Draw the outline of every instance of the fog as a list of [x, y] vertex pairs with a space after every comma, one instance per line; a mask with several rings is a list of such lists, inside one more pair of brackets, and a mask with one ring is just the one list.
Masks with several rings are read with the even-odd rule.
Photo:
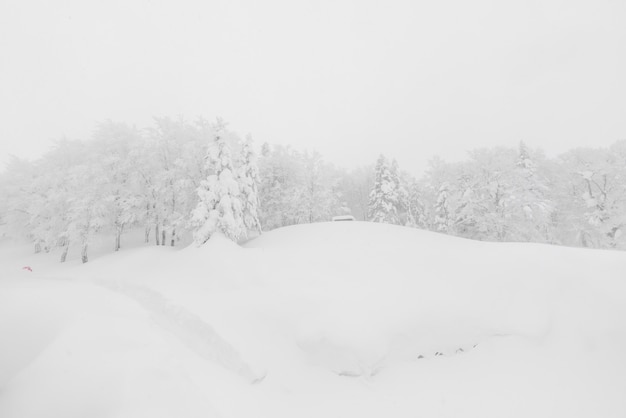
[[578, 146], [604, 146], [626, 137], [626, 82], [623, 76], [626, 65], [626, 3], [617, 1], [434, 2], [418, 1], [195, 1], [162, 2], [145, 0], [96, 2], [3, 1], [0, 5], [0, 162], [3, 166], [11, 154], [32, 160], [45, 152], [56, 138], [89, 138], [97, 122], [112, 119], [146, 127], [154, 116], [224, 118], [239, 134], [251, 133], [257, 144], [267, 142], [317, 150], [330, 161], [346, 167], [373, 163], [380, 152], [396, 158], [404, 168], [419, 173], [434, 154], [453, 160], [463, 158], [468, 149], [498, 145], [513, 146], [522, 140], [553, 155]]

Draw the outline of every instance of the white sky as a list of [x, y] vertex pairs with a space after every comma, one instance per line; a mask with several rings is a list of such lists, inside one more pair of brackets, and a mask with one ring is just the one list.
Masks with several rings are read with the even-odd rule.
[[626, 137], [626, 0], [447, 1], [342, 0], [104, 1], [50, 1], [0, 0], [0, 164], [11, 154], [34, 159], [47, 150], [54, 138], [88, 138], [96, 122], [109, 118], [147, 126], [152, 116], [223, 117], [236, 132], [251, 133], [257, 142], [282, 143], [320, 151], [328, 160], [346, 167], [373, 162], [380, 151], [398, 159], [401, 167], [418, 173], [435, 153], [447, 159], [461, 159], [467, 150], [478, 146], [515, 145], [521, 140], [554, 154], [576, 146], [603, 146]]

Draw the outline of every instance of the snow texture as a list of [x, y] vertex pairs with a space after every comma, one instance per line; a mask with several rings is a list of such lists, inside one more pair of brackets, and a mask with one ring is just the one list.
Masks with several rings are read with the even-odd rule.
[[219, 233], [202, 246], [177, 250], [169, 247], [136, 248], [95, 256], [85, 265], [74, 259], [60, 265], [51, 254], [28, 255], [28, 249], [4, 243], [0, 250], [0, 416], [5, 417], [305, 417], [455, 416], [472, 417], [623, 417], [626, 413], [626, 284], [623, 273], [626, 260], [623, 252], [561, 248], [535, 244], [478, 242], [392, 225], [357, 222], [332, 222], [283, 228], [266, 233], [241, 247]]

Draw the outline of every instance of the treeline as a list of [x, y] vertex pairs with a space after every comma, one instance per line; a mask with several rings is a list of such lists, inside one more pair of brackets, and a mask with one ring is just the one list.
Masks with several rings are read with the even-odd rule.
[[532, 242], [599, 248], [626, 249], [626, 141], [620, 141], [607, 148], [581, 148], [572, 150], [554, 159], [549, 159], [539, 150], [529, 149], [522, 141], [517, 149], [505, 148], [481, 149], [471, 151], [466, 161], [451, 164], [435, 158], [422, 178], [416, 179], [405, 173], [400, 173], [396, 165], [388, 162], [381, 156], [376, 167], [376, 179], [370, 202], [370, 218], [385, 222], [402, 224], [478, 240]]
[[158, 117], [151, 128], [141, 130], [125, 124], [108, 121], [97, 126], [90, 141], [64, 140], [58, 141], [55, 147], [40, 159], [31, 163], [17, 159], [11, 161], [1, 179], [2, 199], [1, 217], [4, 235], [27, 238], [33, 242], [36, 252], [62, 248], [61, 261], [64, 261], [70, 247], [81, 248], [83, 261], [87, 260], [88, 247], [94, 235], [101, 232], [114, 232], [114, 250], [120, 249], [124, 231], [139, 226], [145, 228], [145, 240], [160, 245], [174, 245], [181, 234], [185, 232], [189, 214], [195, 205], [195, 191], [204, 176], [203, 158], [212, 129], [211, 124], [204, 120], [189, 123]]
[[455, 163], [434, 159], [423, 177], [416, 178], [381, 156], [375, 165], [352, 170], [335, 167], [315, 152], [302, 152], [283, 146], [262, 144], [254, 155], [250, 138], [244, 140], [221, 124], [201, 119], [194, 120], [155, 118], [151, 127], [141, 129], [122, 123], [107, 121], [97, 126], [91, 139], [86, 141], [62, 140], [48, 153], [34, 163], [14, 158], [0, 177], [0, 225], [2, 236], [29, 239], [37, 251], [60, 249], [62, 262], [71, 248], [80, 249], [85, 262], [91, 238], [100, 233], [113, 233], [112, 249], [120, 249], [125, 231], [142, 227], [146, 241], [159, 245], [174, 245], [194, 231], [193, 213], [199, 202], [199, 190], [218, 162], [207, 163], [207, 149], [215, 138], [217, 125], [232, 154], [232, 171], [251, 170], [258, 196], [258, 217], [262, 231], [288, 225], [329, 220], [333, 215], [352, 214], [358, 219], [406, 225], [481, 240], [506, 241], [528, 241], [602, 248], [626, 248], [626, 240], [622, 232], [626, 224], [626, 140], [602, 149], [575, 149], [555, 159], [547, 159], [540, 150], [529, 149], [522, 142], [518, 149], [498, 148], [471, 151], [466, 161]]
[[[259, 208], [255, 208], [263, 230], [299, 223], [327, 220], [336, 213], [351, 213], [345, 202], [356, 190], [366, 198], [368, 185], [357, 183], [368, 178], [346, 173], [325, 162], [318, 153], [298, 152], [288, 147], [263, 145], [258, 156], [253, 150], [251, 139], [243, 140], [219, 121], [213, 123], [203, 118], [192, 120], [165, 118], [155, 118], [152, 126], [142, 129], [123, 123], [108, 121], [97, 125], [90, 140], [61, 140], [41, 158], [31, 162], [14, 157], [0, 177], [0, 234], [4, 237], [27, 239], [33, 243], [35, 252], [61, 250], [61, 261], [65, 261], [69, 250], [80, 250], [83, 261], [87, 261], [89, 245], [97, 234], [106, 233], [113, 235], [112, 249], [121, 249], [124, 233], [132, 229], [143, 228], [146, 243], [175, 246], [182, 238], [189, 238], [199, 225], [192, 215], [198, 205], [200, 188], [215, 171], [216, 160], [209, 158], [208, 151], [218, 132], [231, 152], [234, 175], [247, 177], [243, 182], [238, 179], [237, 187], [258, 189]], [[354, 206], [355, 213], [364, 212], [367, 200]], [[246, 184], [254, 179], [255, 185]], [[242, 169], [248, 173], [238, 173]]]

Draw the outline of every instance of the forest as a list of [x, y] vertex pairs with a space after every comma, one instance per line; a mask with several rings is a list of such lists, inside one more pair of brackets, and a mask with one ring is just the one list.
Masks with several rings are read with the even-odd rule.
[[[59, 251], [63, 263], [71, 246], [81, 250], [83, 262], [87, 262], [89, 244], [98, 233], [112, 235], [111, 249], [121, 249], [125, 232], [142, 229], [147, 244], [176, 246], [193, 238], [199, 243], [209, 238], [211, 231], [200, 232], [218, 203], [215, 193], [228, 194], [229, 221], [218, 227], [232, 239], [240, 241], [264, 231], [295, 224], [329, 221], [335, 215], [351, 214], [358, 220], [389, 223], [444, 233], [476, 240], [511, 242], [532, 242], [581, 247], [626, 249], [626, 140], [619, 141], [607, 148], [573, 149], [552, 159], [521, 141], [516, 149], [503, 147], [469, 150], [464, 161], [448, 162], [433, 156], [426, 171], [419, 178], [398, 166], [397, 162], [382, 155], [370, 165], [348, 170], [329, 163], [319, 153], [264, 143], [256, 146], [250, 136], [242, 138], [221, 120], [157, 117], [147, 129], [108, 120], [97, 125], [88, 140], [60, 140], [44, 155], [33, 162], [13, 157], [0, 177], [0, 234], [4, 239], [29, 240], [35, 252]], [[228, 169], [228, 180], [219, 174]]]

